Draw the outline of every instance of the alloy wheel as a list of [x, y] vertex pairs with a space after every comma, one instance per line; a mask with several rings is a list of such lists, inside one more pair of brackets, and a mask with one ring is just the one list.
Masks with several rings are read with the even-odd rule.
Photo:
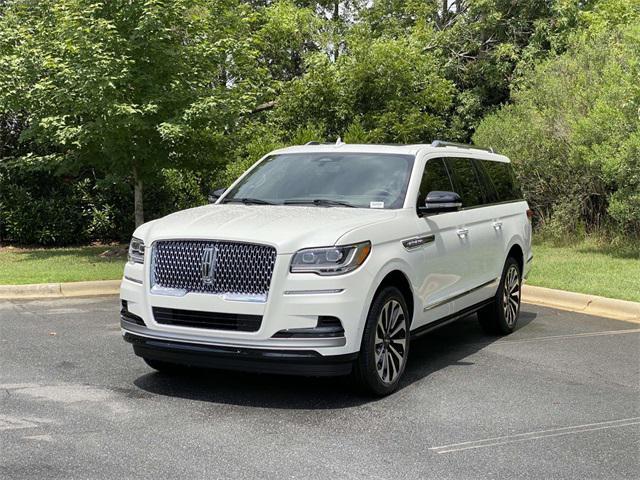
[[385, 303], [378, 316], [377, 321], [374, 347], [376, 368], [379, 376], [383, 383], [389, 384], [394, 382], [403, 369], [407, 354], [407, 322], [405, 313], [401, 305], [398, 301], [391, 299]]
[[519, 311], [520, 305], [521, 286], [519, 269], [515, 265], [511, 265], [506, 273], [503, 288], [503, 308], [505, 321], [509, 327], [513, 327], [517, 319]]

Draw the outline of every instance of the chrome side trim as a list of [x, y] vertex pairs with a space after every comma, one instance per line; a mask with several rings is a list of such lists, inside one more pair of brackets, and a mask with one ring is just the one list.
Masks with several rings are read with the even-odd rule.
[[[267, 294], [251, 294], [229, 293], [215, 295], [226, 301], [256, 303], [266, 303], [267, 299]], [[171, 288], [154, 285], [150, 290], [150, 294], [155, 295], [162, 296], [183, 297], [189, 293], [212, 295], [216, 294], [211, 294], [199, 292], [188, 292], [184, 289]]]
[[183, 289], [170, 288], [157, 285], [153, 285], [153, 286], [150, 290], [150, 294], [155, 295], [181, 297], [185, 296], [187, 293], [187, 291]]
[[499, 277], [491, 280], [473, 288], [459, 294], [454, 295], [448, 298], [431, 304], [424, 307], [423, 311], [425, 312], [451, 302], [455, 300], [463, 297], [478, 290], [486, 287], [491, 285], [496, 282], [499, 281]]
[[228, 346], [246, 348], [281, 349], [292, 349], [292, 350], [334, 347], [340, 347], [346, 345], [346, 337], [313, 338], [309, 339], [294, 338], [262, 339], [237, 341], [226, 339], [206, 337], [196, 333], [190, 334], [152, 330], [146, 327], [121, 320], [120, 325], [123, 333], [127, 332], [153, 339], [207, 345]]
[[533, 255], [531, 255], [528, 259], [526, 263], [529, 264], [533, 259]]
[[125, 275], [124, 278], [129, 281], [137, 284], [142, 285], [144, 281], [136, 279]]
[[435, 235], [431, 234], [429, 235], [419, 236], [410, 238], [402, 241], [404, 248], [408, 251], [414, 250], [422, 246], [435, 241]]
[[222, 295], [222, 299], [228, 301], [240, 302], [259, 303], [266, 303], [267, 298], [267, 294], [250, 294], [230, 293], [226, 293]]
[[327, 289], [323, 290], [293, 290], [285, 291], [284, 294], [288, 296], [293, 295], [316, 295], [337, 294], [342, 293], [345, 289]]
[[462, 203], [460, 202], [447, 202], [441, 203], [431, 202], [422, 207], [427, 214], [430, 210], [448, 208], [454, 209], [458, 209], [462, 207]]

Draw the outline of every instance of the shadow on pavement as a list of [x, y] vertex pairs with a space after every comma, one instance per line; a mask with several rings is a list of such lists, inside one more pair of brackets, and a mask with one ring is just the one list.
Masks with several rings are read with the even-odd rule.
[[[185, 369], [185, 373], [172, 375], [153, 372], [141, 376], [133, 382], [137, 387], [147, 392], [154, 394], [207, 402], [264, 408], [287, 409], [342, 409], [361, 405], [377, 400], [358, 393], [351, 383], [349, 377], [321, 378], [258, 374], [238, 372], [195, 369]], [[481, 330], [475, 314], [436, 330], [412, 342], [410, 355], [401, 389], [426, 378], [432, 373], [452, 365], [461, 366], [474, 365], [464, 359], [500, 338], [489, 336]], [[535, 319], [536, 313], [522, 311], [517, 329], [524, 328]]]

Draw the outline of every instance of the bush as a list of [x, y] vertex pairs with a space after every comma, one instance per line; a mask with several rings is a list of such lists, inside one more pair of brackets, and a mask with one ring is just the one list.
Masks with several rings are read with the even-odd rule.
[[[91, 170], [70, 174], [59, 171], [63, 160], [53, 157], [42, 157], [0, 161], [0, 240], [23, 244], [54, 245], [70, 245], [98, 241], [127, 241], [134, 229], [133, 208], [133, 194], [129, 179]], [[206, 203], [206, 193], [210, 181], [204, 174], [166, 169], [147, 182], [145, 201], [147, 220], [158, 218], [174, 211]]]
[[640, 76], [640, 25], [634, 24], [612, 31], [599, 31], [574, 40], [574, 45], [566, 53], [539, 65], [531, 74], [521, 88], [514, 92], [512, 104], [485, 118], [473, 137], [478, 145], [492, 146], [511, 157], [530, 204], [538, 213], [543, 227], [554, 230], [560, 235], [583, 228], [588, 233], [605, 230], [615, 234], [640, 235], [640, 119], [638, 112], [640, 93], [637, 80]]

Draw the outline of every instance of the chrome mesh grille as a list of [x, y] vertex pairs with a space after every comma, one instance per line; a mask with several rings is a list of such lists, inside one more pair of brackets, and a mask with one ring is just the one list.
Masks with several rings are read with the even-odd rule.
[[[225, 294], [267, 295], [269, 289], [276, 257], [276, 248], [264, 245], [217, 241], [159, 241], [154, 243], [152, 254], [152, 285], [191, 292]], [[204, 281], [202, 274], [202, 258], [206, 248], [214, 248], [216, 258], [214, 272], [208, 282]]]

